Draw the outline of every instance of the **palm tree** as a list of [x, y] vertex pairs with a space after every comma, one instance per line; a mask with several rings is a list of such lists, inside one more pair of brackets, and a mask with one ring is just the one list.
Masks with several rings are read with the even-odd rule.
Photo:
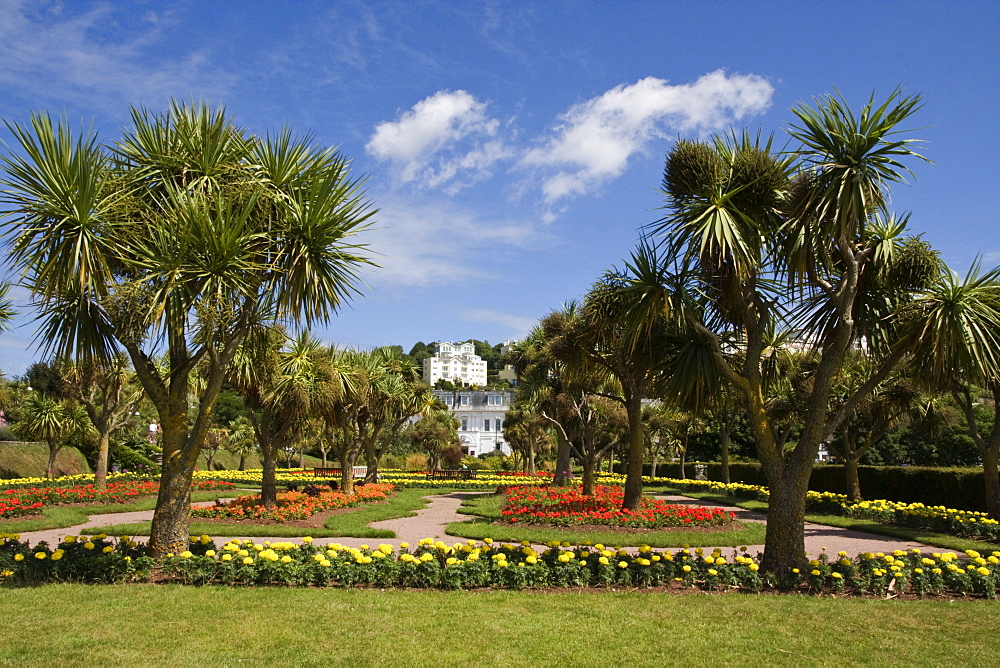
[[258, 451], [257, 437], [250, 419], [244, 416], [240, 416], [231, 425], [231, 433], [230, 438], [225, 447], [231, 453], [240, 457], [239, 461], [238, 470], [243, 471], [246, 465], [246, 457], [251, 454]]
[[110, 361], [106, 362], [93, 358], [75, 362], [64, 360], [56, 362], [63, 380], [64, 391], [83, 405], [97, 434], [97, 459], [95, 467], [95, 487], [105, 490], [109, 461], [111, 433], [126, 424], [135, 408], [143, 398], [143, 393], [125, 355], [115, 355]]
[[280, 327], [258, 329], [244, 342], [231, 368], [229, 380], [243, 397], [251, 412], [249, 418], [259, 444], [263, 463], [261, 493], [261, 503], [270, 507], [277, 503], [276, 469], [279, 455], [288, 451], [300, 436], [315, 413], [330, 404], [336, 398], [330, 396], [332, 375], [323, 346], [306, 331], [290, 340]]
[[[664, 177], [664, 192], [670, 212], [652, 231], [663, 235], [669, 258], [678, 264], [676, 283], [665, 302], [707, 342], [718, 370], [739, 391], [771, 495], [763, 567], [776, 572], [803, 565], [805, 494], [819, 448], [906, 353], [892, 348], [872, 374], [836, 412], [829, 411], [833, 383], [849, 350], [867, 338], [876, 349], [891, 342], [891, 322], [867, 316], [877, 311], [862, 304], [877, 291], [865, 289], [866, 275], [889, 276], [887, 269], [905, 242], [905, 221], [885, 215], [890, 185], [901, 182], [909, 172], [902, 161], [921, 158], [914, 149], [915, 139], [901, 138], [899, 126], [919, 108], [921, 98], [896, 91], [880, 105], [872, 97], [857, 115], [837, 96], [822, 97], [813, 108], [804, 103], [792, 110], [798, 120], [788, 134], [801, 145], [793, 152], [774, 156], [770, 141], [745, 135], [718, 139], [712, 144], [679, 141], [668, 157]], [[800, 323], [807, 328], [816, 361], [803, 402], [802, 431], [794, 446], [782, 446], [767, 402], [766, 357], [768, 333], [785, 323]], [[885, 294], [891, 313], [904, 290]], [[727, 356], [734, 350], [741, 352], [737, 360]]]
[[[174, 102], [164, 115], [133, 107], [130, 126], [113, 145], [103, 145], [91, 131], [75, 137], [66, 120], [55, 122], [46, 114], [34, 114], [27, 125], [7, 124], [21, 152], [3, 157], [4, 202], [11, 212], [4, 227], [12, 243], [9, 261], [41, 306], [39, 341], [63, 357], [107, 359], [124, 348], [162, 424], [163, 471], [149, 545], [154, 556], [184, 549], [188, 536], [190, 483], [227, 370], [246, 334], [259, 324], [280, 321], [326, 322], [357, 290], [356, 269], [367, 261], [351, 239], [374, 213], [363, 198], [360, 181], [350, 178], [348, 161], [333, 150], [315, 146], [311, 137], [297, 137], [288, 131], [260, 138], [235, 125], [223, 108]], [[187, 416], [189, 375], [200, 365], [206, 378], [190, 425]], [[159, 374], [153, 362], [153, 350], [166, 352], [170, 372]]]
[[[971, 266], [964, 279], [960, 279], [946, 267], [942, 268], [934, 284], [916, 297], [905, 309], [902, 318], [906, 332], [900, 347], [911, 353], [915, 374], [932, 386], [950, 393], [966, 419], [970, 434], [978, 449], [983, 467], [987, 510], [994, 519], [1000, 519], [1000, 479], [997, 474], [1000, 457], [1000, 266], [981, 274], [981, 264], [977, 262]], [[993, 423], [987, 434], [980, 431], [975, 418], [975, 408], [982, 394], [992, 397]]]
[[51, 480], [54, 476], [55, 461], [58, 453], [64, 445], [64, 439], [67, 433], [67, 421], [66, 408], [62, 403], [50, 398], [35, 394], [30, 394], [25, 401], [22, 410], [22, 419], [16, 425], [16, 429], [20, 436], [27, 440], [38, 440], [47, 442], [49, 453], [46, 469], [46, 477]]

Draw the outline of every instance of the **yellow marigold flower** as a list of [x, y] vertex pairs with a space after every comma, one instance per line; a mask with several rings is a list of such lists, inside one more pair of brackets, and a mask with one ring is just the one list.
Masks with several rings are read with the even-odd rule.
[[793, 568], [792, 571], [793, 574], [799, 574], [800, 572], [801, 571], [797, 568]]
[[923, 574], [923, 572], [924, 572], [922, 568], [916, 567], [918, 568], [914, 568], [914, 573], [919, 574]]
[[24, 555], [19, 553], [14, 555], [14, 560], [17, 561], [23, 561], [24, 559]]
[[59, 550], [57, 550], [52, 554], [51, 559], [52, 561], [56, 561], [60, 560], [63, 556], [63, 551]]
[[401, 542], [399, 546], [400, 548], [404, 550], [409, 548], [409, 544], [405, 542]]
[[249, 557], [249, 553], [246, 549], [242, 549], [238, 551], [238, 555], [242, 557]]
[[320, 566], [325, 567], [329, 567], [331, 566], [331, 562], [327, 560], [323, 559], [325, 560], [320, 561]]
[[848, 555], [849, 554], [845, 551], [839, 551], [837, 554], [837, 556], [842, 557], [847, 557]]
[[433, 559], [433, 556], [429, 553], [425, 553], [420, 556], [420, 560], [424, 562], [425, 562], [429, 561]]
[[282, 563], [289, 563], [293, 561], [292, 557], [288, 555], [284, 555], [281, 559]]
[[311, 543], [313, 542], [313, 538], [310, 536], [305, 536], [307, 537], [303, 537], [302, 540], [305, 543]]
[[976, 569], [976, 572], [983, 576], [989, 576], [991, 573], [989, 569], [985, 567], [980, 567]]
[[617, 565], [618, 565], [618, 567], [623, 569], [628, 567], [628, 563], [624, 561], [619, 561]]
[[35, 558], [39, 560], [43, 560], [47, 558], [47, 554], [43, 552], [36, 552], [34, 555]]
[[70, 535], [65, 537], [63, 542], [64, 542], [68, 544], [72, 544], [76, 542], [76, 540], [77, 540], [75, 536]]
[[811, 575], [816, 576], [820, 575], [821, 574], [819, 570], [815, 569], [813, 569], [810, 573]]
[[206, 556], [211, 557], [216, 555], [216, 553], [215, 551], [210, 549], [211, 550], [207, 550], [205, 554]]
[[232, 555], [227, 553], [222, 556], [222, 560], [225, 561], [231, 561], [232, 557]]
[[682, 571], [685, 572], [690, 572], [691, 570], [691, 566], [686, 564], [683, 566], [682, 567]]
[[939, 568], [935, 568], [931, 570], [933, 574], [940, 575], [942, 572], [943, 571]]
[[708, 569], [708, 574], [712, 576], [714, 576], [718, 575], [718, 572], [714, 569]]
[[95, 546], [96, 545], [92, 542], [88, 541], [89, 542], [84, 543], [84, 548], [88, 550], [93, 550]]
[[[534, 564], [537, 563], [537, 559], [538, 558], [533, 555], [529, 555], [531, 556], [526, 557], [525, 561], [530, 564]], [[505, 557], [501, 553], [500, 555], [496, 555], [501, 559]], [[606, 564], [606, 559], [605, 562]]]
[[659, 561], [661, 559], [660, 555], [657, 555], [655, 554], [651, 556], [651, 560], [655, 562]]
[[254, 563], [254, 562], [253, 558], [249, 557], [245, 557], [242, 562], [245, 565], [250, 565]]
[[759, 565], [755, 563], [751, 563], [748, 567], [751, 571], [755, 572], [759, 570]]
[[458, 561], [457, 559], [453, 557], [449, 557], [446, 561], [446, 565], [450, 566], [455, 564], [459, 562]]
[[587, 565], [587, 561], [584, 559], [582, 559], [578, 562], [580, 566], [585, 566]]

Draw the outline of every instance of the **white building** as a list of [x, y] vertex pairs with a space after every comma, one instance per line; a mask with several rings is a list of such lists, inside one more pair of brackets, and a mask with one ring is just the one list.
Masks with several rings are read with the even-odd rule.
[[473, 456], [495, 452], [499, 454], [509, 455], [513, 451], [503, 438], [503, 423], [506, 413], [514, 399], [514, 391], [477, 391], [459, 390], [453, 391], [435, 390], [434, 395], [446, 405], [451, 413], [460, 421], [459, 436], [463, 453]]
[[487, 382], [487, 363], [479, 356], [475, 354], [475, 346], [471, 343], [453, 344], [449, 342], [443, 342], [436, 344], [435, 356], [424, 359], [423, 364], [423, 381], [432, 387], [438, 380], [459, 381], [466, 385], [486, 386]]

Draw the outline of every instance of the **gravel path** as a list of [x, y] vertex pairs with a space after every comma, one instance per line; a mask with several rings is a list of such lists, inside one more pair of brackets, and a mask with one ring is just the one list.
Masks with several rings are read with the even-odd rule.
[[[386, 543], [398, 546], [402, 541], [414, 545], [426, 537], [452, 544], [466, 539], [446, 535], [445, 528], [448, 523], [470, 519], [457, 511], [463, 500], [475, 496], [477, 492], [458, 492], [446, 495], [428, 496], [431, 503], [416, 512], [416, 516], [373, 522], [370, 527], [395, 531], [396, 538], [388, 539], [342, 537], [316, 539], [323, 544], [334, 542], [353, 547]], [[831, 555], [843, 550], [852, 557], [865, 552], [889, 552], [916, 548], [929, 552], [946, 550], [906, 540], [823, 525], [806, 524], [806, 554], [817, 557], [824, 549]], [[86, 523], [63, 529], [21, 533], [21, 539], [34, 544], [43, 540], [54, 546], [66, 535], [88, 534], [88, 529], [115, 524], [125, 524], [151, 520], [152, 511], [92, 515]], [[681, 496], [656, 495], [661, 499], [674, 503], [720, 507], [733, 511], [740, 520], [763, 522], [765, 515], [737, 508], [710, 503]], [[251, 537], [254, 542], [301, 541], [284, 537]], [[763, 545], [749, 545], [746, 552], [752, 556], [763, 551]], [[244, 536], [212, 536], [220, 544], [232, 538], [248, 538]], [[710, 545], [692, 546], [712, 550], [715, 546]], [[735, 548], [720, 547], [725, 555]]]

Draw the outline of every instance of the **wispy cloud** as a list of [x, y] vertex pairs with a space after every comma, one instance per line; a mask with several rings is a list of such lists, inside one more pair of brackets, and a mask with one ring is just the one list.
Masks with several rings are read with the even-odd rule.
[[164, 59], [153, 49], [169, 36], [173, 21], [168, 13], [150, 11], [139, 17], [110, 3], [97, 3], [80, 12], [74, 3], [5, 0], [1, 3], [3, 19], [0, 23], [0, 83], [17, 89], [35, 99], [77, 103], [88, 107], [119, 111], [122, 103], [133, 102], [160, 103], [166, 96], [208, 94], [215, 98], [224, 95], [236, 81], [236, 76], [217, 67], [207, 50], [192, 50], [173, 59]]
[[461, 312], [461, 316], [472, 322], [493, 325], [499, 325], [507, 329], [512, 338], [523, 338], [529, 333], [536, 323], [536, 318], [529, 317], [498, 310], [486, 309], [468, 309]]
[[485, 253], [495, 257], [506, 249], [532, 250], [551, 246], [553, 242], [548, 233], [530, 224], [514, 220], [492, 219], [486, 215], [443, 198], [406, 196], [386, 194], [379, 196], [380, 209], [375, 228], [365, 233], [363, 241], [377, 254], [374, 259], [381, 267], [365, 272], [364, 281], [379, 290], [445, 285], [457, 276], [465, 276], [465, 281], [488, 280], [478, 268]]
[[366, 147], [369, 154], [390, 165], [396, 184], [406, 184], [453, 193], [472, 182], [490, 177], [498, 164], [505, 161], [530, 175], [529, 179], [513, 186], [523, 193], [538, 188], [547, 210], [541, 217], [547, 223], [565, 209], [564, 200], [587, 193], [623, 174], [634, 154], [647, 150], [652, 141], [677, 133], [701, 135], [722, 129], [750, 115], [762, 113], [769, 107], [774, 90], [770, 83], [756, 75], [731, 75], [720, 69], [687, 84], [674, 85], [651, 76], [629, 85], [623, 84], [568, 109], [545, 135], [521, 145], [516, 144], [518, 133], [513, 120], [502, 122], [488, 113], [487, 105], [466, 91], [438, 91], [399, 115], [399, 119], [378, 124]]
[[510, 151], [496, 135], [501, 121], [488, 115], [486, 103], [479, 101], [465, 90], [452, 91], [440, 91], [414, 105], [411, 109], [400, 114], [399, 120], [379, 123], [366, 147], [368, 153], [380, 160], [391, 164], [395, 178], [402, 184], [413, 183], [418, 186], [454, 190], [489, 175], [492, 166], [509, 155]]
[[542, 144], [526, 152], [521, 163], [542, 173], [541, 186], [544, 198], [547, 203], [582, 194], [621, 175], [633, 155], [644, 150], [651, 141], [676, 133], [702, 134], [722, 129], [749, 115], [763, 112], [770, 104], [773, 88], [765, 79], [755, 75], [729, 75], [721, 70], [704, 75], [691, 84], [672, 85], [661, 79], [649, 77], [630, 85], [620, 85], [599, 96], [573, 106], [565, 113]]

